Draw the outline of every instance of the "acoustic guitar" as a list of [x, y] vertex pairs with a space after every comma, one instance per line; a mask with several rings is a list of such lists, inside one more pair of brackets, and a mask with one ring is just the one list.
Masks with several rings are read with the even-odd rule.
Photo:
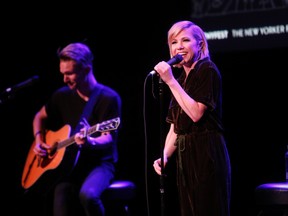
[[[61, 177], [61, 173], [71, 171], [76, 164], [80, 155], [80, 150], [79, 146], [75, 143], [74, 139], [74, 135], [70, 137], [71, 129], [71, 125], [65, 125], [56, 131], [48, 130], [45, 134], [45, 142], [52, 147], [51, 148], [46, 157], [39, 157], [34, 153], [33, 149], [36, 144], [34, 140], [29, 150], [23, 170], [21, 184], [24, 189], [28, 189], [31, 187], [36, 185], [36, 183], [49, 179], [53, 179], [54, 182]], [[86, 131], [86, 136], [98, 132], [105, 132], [115, 130], [117, 129], [120, 123], [120, 118], [118, 117], [113, 119], [102, 122], [90, 127]], [[71, 146], [68, 148], [66, 147]]]

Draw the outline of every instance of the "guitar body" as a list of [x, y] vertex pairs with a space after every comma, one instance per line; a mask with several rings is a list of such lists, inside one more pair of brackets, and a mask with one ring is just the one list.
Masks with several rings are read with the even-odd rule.
[[[34, 189], [38, 192], [46, 192], [62, 178], [71, 172], [77, 163], [80, 155], [81, 146], [75, 144], [74, 140], [74, 136], [69, 137], [71, 130], [70, 125], [65, 125], [57, 131], [48, 131], [45, 135], [45, 142], [51, 147], [51, 151], [48, 152], [48, 156], [43, 158], [37, 157], [33, 150], [36, 144], [34, 141], [29, 150], [24, 167], [22, 175], [21, 184], [24, 189]], [[105, 132], [117, 129], [120, 123], [120, 118], [119, 117], [99, 123], [87, 129], [86, 136], [92, 134], [96, 132]]]
[[[28, 153], [23, 172], [22, 177], [22, 187], [25, 189], [31, 188], [30, 187], [43, 176], [43, 174], [47, 172], [49, 175], [48, 171], [57, 169], [61, 163], [65, 153], [66, 147], [62, 148], [51, 153], [45, 158], [38, 159], [33, 150], [36, 143], [34, 141]], [[46, 143], [52, 147], [56, 147], [57, 143], [68, 138], [70, 134], [71, 130], [70, 125], [66, 125], [57, 131], [48, 131], [45, 136]]]

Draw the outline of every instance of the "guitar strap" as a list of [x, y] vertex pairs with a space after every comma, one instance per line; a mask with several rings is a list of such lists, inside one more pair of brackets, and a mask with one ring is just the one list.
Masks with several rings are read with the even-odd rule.
[[103, 88], [103, 85], [98, 83], [93, 90], [93, 91], [90, 97], [83, 110], [83, 112], [80, 118], [79, 122], [76, 127], [75, 130], [75, 132], [78, 132], [82, 127], [83, 129], [83, 125], [81, 125], [81, 122], [86, 121], [88, 119], [92, 112], [94, 106], [96, 102], [99, 97], [100, 93]]
[[[101, 90], [102, 92], [103, 86], [103, 85], [98, 83], [93, 90], [93, 91], [90, 97], [83, 110], [83, 112], [80, 118], [79, 122], [75, 128], [75, 132], [81, 131], [79, 130], [84, 127], [83, 126], [82, 124], [81, 126], [81, 122], [86, 121], [88, 121], [87, 120], [91, 114], [94, 106], [96, 102], [100, 95]], [[74, 161], [74, 163], [71, 171], [73, 170], [77, 163], [80, 156], [80, 153], [82, 145], [77, 145], [78, 147], [78, 149], [76, 157]]]

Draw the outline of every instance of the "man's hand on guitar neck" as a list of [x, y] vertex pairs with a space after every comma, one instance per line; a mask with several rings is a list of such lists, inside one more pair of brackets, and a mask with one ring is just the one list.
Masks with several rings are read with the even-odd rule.
[[82, 145], [87, 141], [89, 141], [90, 137], [88, 137], [88, 130], [90, 126], [90, 125], [86, 119], [84, 118], [83, 117], [80, 123], [80, 125], [84, 126], [81, 128], [80, 132], [76, 133], [74, 137], [76, 144], [81, 145]]
[[112, 142], [112, 136], [110, 133], [110, 131], [102, 131], [101, 135], [97, 137], [93, 137], [89, 135], [88, 130], [89, 132], [90, 125], [84, 117], [80, 123], [83, 127], [80, 131], [81, 132], [76, 133], [74, 137], [75, 141], [76, 144], [81, 145], [85, 144], [86, 142], [91, 145], [94, 146], [98, 145], [96, 146], [99, 148], [104, 148]]

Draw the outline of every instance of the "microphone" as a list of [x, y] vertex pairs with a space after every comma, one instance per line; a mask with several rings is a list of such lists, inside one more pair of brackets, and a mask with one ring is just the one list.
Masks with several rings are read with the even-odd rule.
[[39, 80], [39, 76], [36, 75], [28, 79], [27, 80], [13, 86], [6, 89], [5, 92], [8, 93], [15, 92], [23, 88], [30, 86], [35, 83], [35, 82]]
[[[172, 65], [180, 63], [183, 59], [182, 55], [178, 54], [176, 55], [166, 62], [171, 66], [172, 66]], [[149, 74], [153, 75], [157, 72], [153, 70], [149, 73]]]

